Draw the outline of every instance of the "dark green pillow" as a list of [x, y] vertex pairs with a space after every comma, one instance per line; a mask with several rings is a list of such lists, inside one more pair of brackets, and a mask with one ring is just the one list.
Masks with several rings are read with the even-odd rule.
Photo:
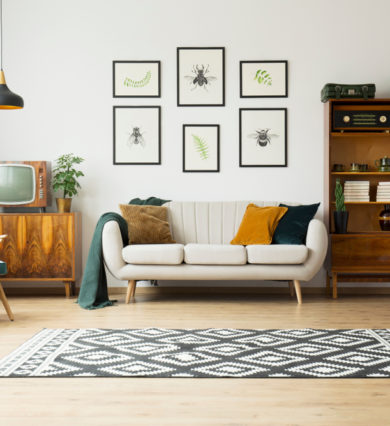
[[320, 203], [310, 205], [290, 206], [283, 204], [278, 205], [289, 209], [279, 222], [274, 234], [272, 244], [297, 244], [295, 245], [305, 244], [306, 236], [309, 223], [315, 215], [319, 207]]

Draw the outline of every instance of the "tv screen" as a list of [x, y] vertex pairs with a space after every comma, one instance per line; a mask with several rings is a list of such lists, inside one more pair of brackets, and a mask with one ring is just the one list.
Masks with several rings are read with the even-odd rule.
[[0, 204], [6, 204], [13, 205], [29, 203], [35, 200], [35, 171], [33, 167], [29, 165], [15, 164], [0, 164]]

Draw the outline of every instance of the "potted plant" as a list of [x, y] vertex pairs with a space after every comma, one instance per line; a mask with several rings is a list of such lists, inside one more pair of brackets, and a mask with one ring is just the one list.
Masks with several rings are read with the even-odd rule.
[[53, 171], [53, 188], [55, 192], [63, 190], [63, 198], [56, 198], [57, 207], [58, 213], [70, 212], [71, 208], [72, 197], [78, 194], [78, 191], [81, 187], [77, 179], [78, 178], [84, 175], [82, 171], [76, 170], [75, 165], [84, 161], [83, 158], [75, 156], [72, 154], [65, 154], [56, 159], [56, 165]]
[[344, 234], [347, 232], [347, 228], [349, 212], [347, 211], [345, 206], [344, 199], [343, 189], [341, 184], [340, 179], [336, 179], [335, 193], [335, 197], [336, 211], [334, 211], [334, 216], [335, 232], [338, 234]]

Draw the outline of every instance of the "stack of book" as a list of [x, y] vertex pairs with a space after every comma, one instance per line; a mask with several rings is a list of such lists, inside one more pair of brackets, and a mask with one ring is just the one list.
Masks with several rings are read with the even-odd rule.
[[378, 185], [377, 190], [377, 194], [376, 201], [381, 202], [390, 202], [390, 182], [379, 182]]
[[369, 202], [369, 181], [346, 181], [344, 184], [344, 202]]

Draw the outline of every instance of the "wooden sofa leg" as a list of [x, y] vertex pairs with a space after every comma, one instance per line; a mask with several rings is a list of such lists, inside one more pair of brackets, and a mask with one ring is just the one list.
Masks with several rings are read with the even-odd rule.
[[131, 298], [134, 298], [136, 289], [136, 280], [129, 280], [128, 283], [128, 287], [126, 295], [126, 304], [128, 304], [129, 303]]
[[289, 287], [290, 296], [293, 297], [294, 297], [295, 293], [294, 294], [294, 289], [293, 282], [292, 281], [288, 281]]
[[14, 321], [14, 317], [7, 299], [2, 286], [0, 282], [0, 299], [2, 302], [9, 318], [11, 320], [9, 321]]
[[297, 299], [298, 303], [298, 304], [302, 304], [302, 300], [301, 291], [300, 282], [298, 280], [294, 280], [294, 285]]

